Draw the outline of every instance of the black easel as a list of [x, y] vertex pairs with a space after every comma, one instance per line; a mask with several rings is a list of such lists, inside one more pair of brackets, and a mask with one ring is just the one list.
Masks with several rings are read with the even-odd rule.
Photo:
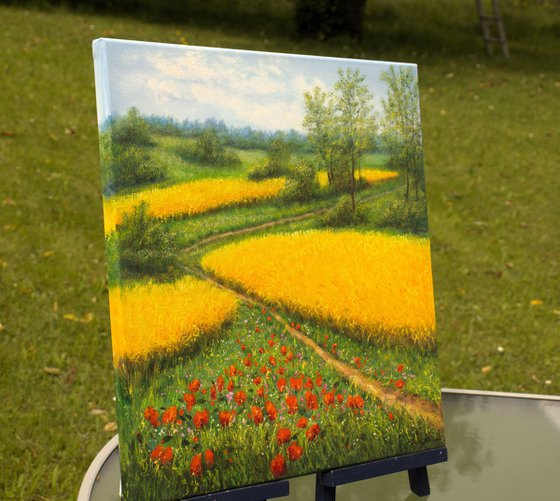
[[316, 501], [335, 501], [336, 495], [336, 487], [348, 483], [367, 479], [407, 470], [408, 472], [410, 489], [419, 496], [426, 496], [430, 494], [430, 490], [427, 467], [429, 465], [447, 461], [447, 451], [445, 447], [416, 453], [340, 468], [318, 473], [316, 477]]
[[289, 495], [289, 482], [286, 480], [272, 482], [233, 489], [205, 495], [187, 498], [181, 501], [265, 501], [268, 499], [277, 498]]

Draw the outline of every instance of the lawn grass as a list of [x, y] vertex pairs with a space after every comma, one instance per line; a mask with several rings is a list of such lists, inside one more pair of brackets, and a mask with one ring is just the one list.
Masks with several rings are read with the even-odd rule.
[[511, 61], [485, 56], [473, 3], [458, 4], [447, 0], [427, 2], [381, 0], [369, 3], [363, 44], [293, 40], [279, 21], [241, 29], [232, 24], [196, 26], [186, 23], [156, 24], [118, 17], [0, 7], [0, 27], [4, 35], [0, 69], [5, 77], [0, 102], [0, 178], [3, 186], [0, 215], [0, 445], [0, 498], [10, 500], [73, 500], [90, 461], [115, 431], [109, 424], [115, 419], [113, 378], [106, 287], [91, 39], [106, 36], [177, 43], [185, 36], [190, 44], [418, 62], [442, 380], [444, 386], [560, 394], [560, 303], [560, 239], [557, 159], [560, 155], [556, 106], [560, 93], [560, 63], [557, 56], [559, 16], [551, 7], [506, 8], [505, 17], [512, 53]]

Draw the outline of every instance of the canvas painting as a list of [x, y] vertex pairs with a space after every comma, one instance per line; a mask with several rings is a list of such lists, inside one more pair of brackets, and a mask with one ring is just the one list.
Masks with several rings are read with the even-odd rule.
[[316, 57], [100, 39], [94, 43], [101, 168], [123, 499], [172, 500], [442, 447], [444, 443], [435, 335], [435, 321], [416, 65]]

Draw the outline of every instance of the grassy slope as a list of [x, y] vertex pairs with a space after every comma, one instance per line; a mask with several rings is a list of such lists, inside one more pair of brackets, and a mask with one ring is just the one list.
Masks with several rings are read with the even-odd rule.
[[[449, 0], [427, 3], [407, 0], [371, 2], [363, 46], [346, 43], [295, 42], [285, 36], [262, 32], [259, 27], [241, 32], [228, 27], [203, 29], [187, 25], [156, 25], [112, 17], [84, 16], [57, 11], [47, 13], [0, 7], [0, 27], [4, 35], [0, 69], [6, 76], [0, 100], [0, 133], [0, 153], [2, 191], [0, 217], [0, 324], [0, 460], [5, 466], [0, 474], [0, 499], [73, 499], [89, 462], [112, 433], [102, 428], [114, 415], [108, 312], [105, 289], [100, 187], [98, 171], [96, 123], [90, 43], [93, 38], [103, 36], [176, 42], [184, 35], [193, 44], [419, 62], [433, 254], [443, 385], [488, 389], [559, 393], [559, 264], [560, 246], [557, 160], [560, 150], [554, 104], [560, 94], [560, 71], [556, 57], [558, 14], [544, 9], [505, 11], [513, 56], [509, 63], [485, 57], [472, 4], [452, 5], [453, 19], [448, 18]], [[43, 367], [58, 367], [60, 375], [47, 375]], [[70, 312], [87, 324], [62, 318]], [[94, 407], [108, 412], [98, 417], [89, 412]], [[532, 299], [543, 300], [542, 306], [529, 306]], [[499, 356], [497, 345], [506, 348]]]

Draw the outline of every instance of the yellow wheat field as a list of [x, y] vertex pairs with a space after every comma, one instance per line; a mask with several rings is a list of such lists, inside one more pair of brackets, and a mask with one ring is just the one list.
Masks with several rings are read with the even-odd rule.
[[204, 179], [172, 186], [166, 188], [150, 189], [128, 195], [108, 197], [104, 199], [105, 234], [110, 234], [122, 220], [124, 214], [131, 211], [133, 207], [144, 201], [148, 203], [148, 211], [153, 217], [163, 218], [178, 215], [193, 215], [209, 211], [221, 207], [235, 204], [250, 203], [277, 195], [285, 184], [285, 179], [279, 178], [256, 182], [240, 179], [232, 179], [221, 178], [217, 179]]
[[329, 322], [370, 340], [404, 341], [429, 346], [433, 344], [435, 321], [429, 240], [408, 236], [395, 236], [379, 233], [361, 233], [354, 231], [322, 231], [318, 230], [250, 238], [241, 242], [225, 246], [206, 255], [202, 260], [203, 267], [222, 278], [242, 286], [246, 290], [268, 301], [281, 303], [305, 316]]
[[109, 289], [113, 351], [115, 364], [122, 359], [141, 359], [153, 352], [164, 352], [181, 347], [187, 347], [197, 342], [201, 336], [217, 328], [233, 316], [236, 305], [236, 296], [232, 293], [218, 288], [206, 282], [190, 277], [186, 277], [174, 283], [139, 285], [128, 288], [113, 288]]
[[[374, 183], [389, 180], [398, 177], [398, 172], [392, 171], [387, 171], [375, 169], [364, 169], [355, 172], [355, 178], [357, 179], [360, 177], [365, 178], [367, 182], [371, 184]], [[317, 175], [320, 186], [324, 188], [328, 186], [328, 179], [327, 172], [321, 170]]]

